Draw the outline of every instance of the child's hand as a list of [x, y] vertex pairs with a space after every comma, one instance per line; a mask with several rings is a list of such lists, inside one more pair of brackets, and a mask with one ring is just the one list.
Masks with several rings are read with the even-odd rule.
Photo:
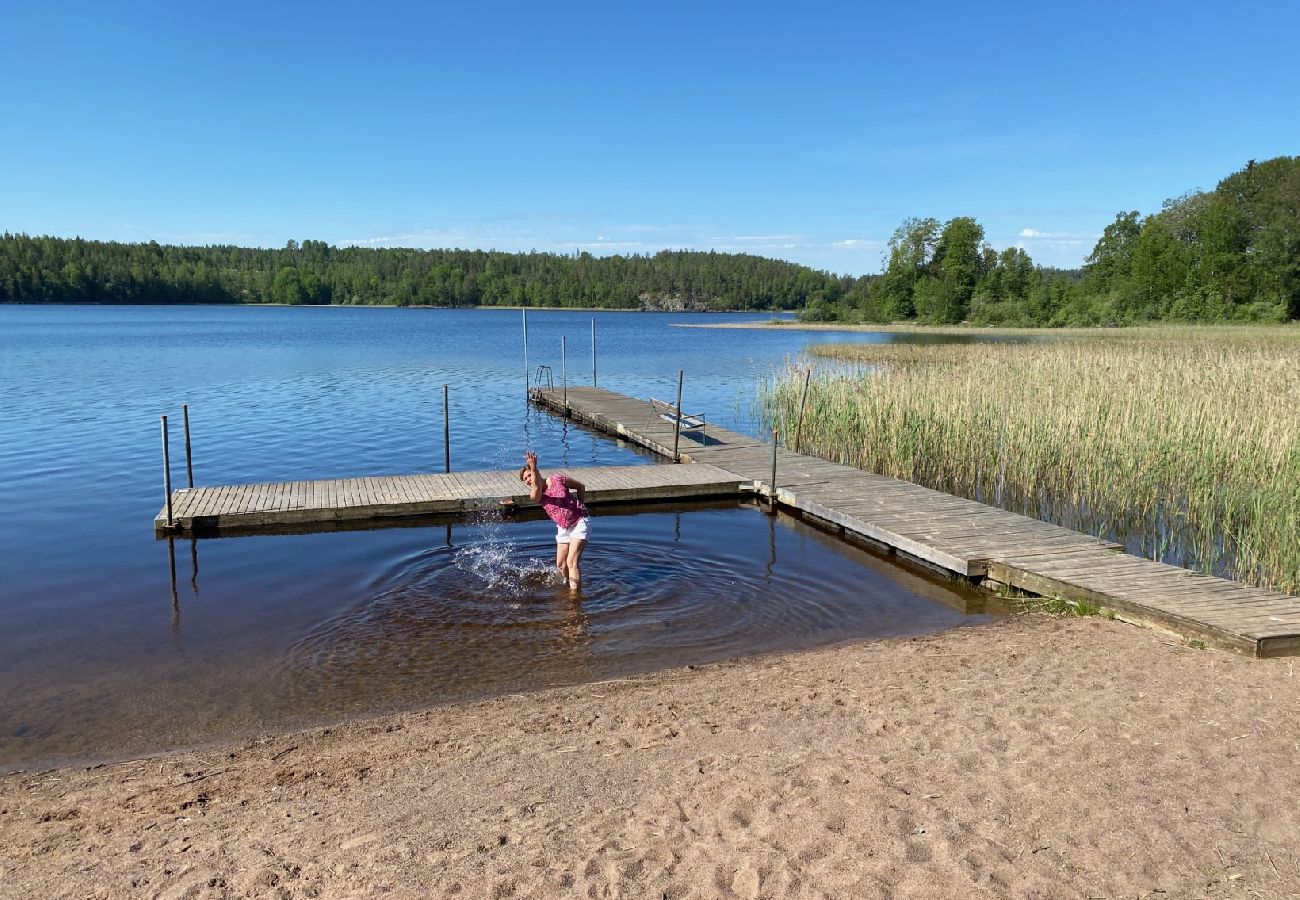
[[525, 451], [525, 461], [528, 466], [536, 468], [537, 464], [537, 455], [532, 451]]

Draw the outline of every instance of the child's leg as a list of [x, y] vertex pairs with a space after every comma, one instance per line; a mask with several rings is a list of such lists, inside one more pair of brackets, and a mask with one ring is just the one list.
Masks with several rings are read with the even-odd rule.
[[567, 575], [569, 586], [575, 588], [579, 587], [581, 581], [580, 562], [582, 553], [585, 548], [587, 541], [579, 538], [575, 538], [570, 542], [566, 561], [567, 565]]
[[561, 578], [568, 578], [568, 560], [570, 549], [570, 543], [566, 542], [557, 542], [556, 568]]

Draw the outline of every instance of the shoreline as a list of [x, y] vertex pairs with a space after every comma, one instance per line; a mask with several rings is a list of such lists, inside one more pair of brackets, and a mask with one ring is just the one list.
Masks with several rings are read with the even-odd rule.
[[1270, 324], [1219, 322], [1215, 323], [1176, 322], [1157, 322], [1117, 327], [1067, 327], [1055, 328], [1035, 326], [924, 325], [899, 322], [885, 324], [810, 322], [790, 321], [775, 321], [719, 323], [676, 323], [671, 327], [709, 329], [748, 329], [797, 331], [970, 336], [1087, 337], [1149, 335], [1163, 332], [1200, 333], [1239, 331], [1260, 332], [1278, 331], [1300, 334], [1300, 321]]
[[796, 310], [694, 309], [673, 310], [625, 307], [505, 306], [488, 305], [468, 306], [440, 306], [416, 304], [292, 304], [268, 302], [262, 303], [144, 303], [122, 304], [66, 301], [34, 303], [20, 302], [0, 302], [0, 307], [41, 308], [45, 307], [110, 308], [211, 308], [348, 309], [437, 310], [480, 311], [490, 310], [548, 312], [627, 313], [658, 313], [680, 315], [714, 314], [721, 315], [795, 315]]
[[1300, 711], [1294, 660], [1256, 660], [1190, 648], [1158, 633], [1113, 621], [1028, 615], [943, 632], [737, 660], [410, 712], [120, 763], [0, 777], [0, 881], [13, 896], [441, 896], [847, 896], [960, 897], [1141, 895], [1286, 897], [1300, 893], [1300, 813], [1290, 799], [1300, 787]]

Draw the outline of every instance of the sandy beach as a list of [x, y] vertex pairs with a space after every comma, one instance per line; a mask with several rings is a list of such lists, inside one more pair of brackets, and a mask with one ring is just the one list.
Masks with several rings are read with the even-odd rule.
[[1293, 897], [1300, 894], [1300, 694], [1293, 660], [1258, 661], [1185, 646], [1175, 639], [1112, 621], [1025, 615], [981, 627], [663, 672], [630, 679], [507, 697], [95, 768], [16, 774], [0, 780], [0, 894], [4, 897], [963, 897]]

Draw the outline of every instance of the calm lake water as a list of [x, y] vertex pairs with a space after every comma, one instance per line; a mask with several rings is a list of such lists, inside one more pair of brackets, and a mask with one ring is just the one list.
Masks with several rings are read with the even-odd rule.
[[[0, 770], [129, 756], [361, 714], [857, 638], [918, 633], [970, 622], [971, 592], [893, 565], [792, 521], [735, 505], [597, 516], [578, 600], [549, 579], [554, 529], [546, 522], [475, 521], [363, 531], [174, 542], [175, 586], [167, 541], [155, 541], [151, 523], [162, 502], [158, 415], [173, 415], [173, 484], [185, 484], [180, 405], [190, 404], [197, 485], [442, 471], [442, 385], [450, 385], [454, 469], [515, 468], [526, 446], [538, 451], [543, 468], [656, 463], [652, 458], [525, 406], [521, 317], [519, 311], [219, 307], [0, 307], [0, 549]], [[739, 316], [534, 311], [529, 314], [530, 364], [547, 364], [561, 378], [560, 339], [567, 337], [570, 384], [591, 384], [591, 327], [596, 320], [598, 384], [633, 396], [674, 396], [678, 368], [686, 370], [683, 406], [727, 427], [753, 432], [756, 382], [814, 340], [890, 341], [890, 335], [678, 328]]]

